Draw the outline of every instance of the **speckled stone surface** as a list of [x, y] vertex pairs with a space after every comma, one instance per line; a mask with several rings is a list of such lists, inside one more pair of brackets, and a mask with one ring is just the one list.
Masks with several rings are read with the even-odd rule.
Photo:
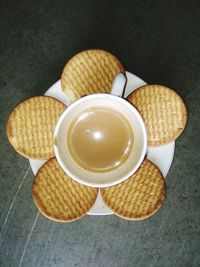
[[[0, 8], [0, 128], [0, 266], [83, 266], [90, 267], [177, 266], [200, 266], [200, 162], [200, 125], [199, 121], [200, 111], [200, 1], [192, 1], [66, 1], [25, 1], [1, 0]], [[159, 212], [152, 217], [141, 222], [129, 222], [114, 216], [87, 216], [79, 221], [68, 224], [61, 224], [49, 221], [39, 214], [31, 199], [31, 186], [34, 177], [27, 160], [16, 153], [7, 141], [5, 130], [6, 120], [11, 109], [20, 101], [30, 96], [41, 95], [60, 77], [62, 69], [67, 60], [77, 52], [88, 48], [102, 48], [112, 52], [120, 58], [127, 70], [139, 76], [149, 83], [163, 84], [174, 89], [182, 95], [188, 107], [189, 119], [186, 130], [176, 143], [176, 150], [173, 165], [167, 177], [167, 198], [164, 205]]]

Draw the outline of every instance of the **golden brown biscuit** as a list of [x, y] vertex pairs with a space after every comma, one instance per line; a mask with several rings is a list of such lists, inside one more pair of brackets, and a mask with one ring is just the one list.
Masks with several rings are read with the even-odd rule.
[[173, 90], [161, 85], [146, 85], [141, 87], [134, 91], [128, 96], [128, 100], [138, 109], [142, 116], [145, 122], [147, 128], [148, 136], [148, 146], [158, 146], [166, 144], [176, 140], [183, 131], [186, 125], [187, 119], [187, 112], [186, 107], [182, 98]]
[[40, 168], [34, 180], [32, 188], [32, 196], [36, 206], [41, 213], [46, 217], [52, 220], [62, 222], [67, 222], [76, 220], [84, 216], [88, 212], [95, 202], [98, 193], [98, 189], [80, 184], [75, 181], [68, 176], [62, 169], [55, 158], [51, 158]]
[[12, 111], [9, 116], [7, 123], [7, 133], [8, 139], [16, 151], [22, 155], [28, 158], [37, 159], [47, 159], [54, 156], [53, 145], [53, 132], [57, 121], [63, 112], [67, 107], [61, 102], [54, 98], [46, 96], [35, 96], [37, 97], [32, 97], [18, 104]]
[[105, 188], [101, 188], [100, 191], [103, 199], [105, 203], [116, 215], [125, 219], [132, 220], [141, 220], [149, 217], [159, 210], [165, 198], [165, 181], [159, 169], [153, 163], [146, 159], [141, 166], [135, 174], [125, 181], [117, 185]]
[[103, 50], [95, 49], [90, 50], [86, 50], [76, 54], [73, 58], [68, 61], [63, 70], [61, 78], [61, 86], [63, 91], [69, 98], [72, 102], [78, 99], [82, 96], [94, 93], [110, 93], [111, 89], [112, 82], [117, 73], [121, 72], [125, 73], [125, 70], [120, 62], [115, 56], [108, 52]]

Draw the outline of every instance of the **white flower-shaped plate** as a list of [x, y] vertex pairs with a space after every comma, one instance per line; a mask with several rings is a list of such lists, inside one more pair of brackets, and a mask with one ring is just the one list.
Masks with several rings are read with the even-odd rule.
[[[175, 141], [166, 145], [153, 148], [149, 147], [148, 150], [147, 158], [152, 161], [155, 165], [159, 167], [164, 177], [166, 177], [172, 163], [173, 157], [174, 157]], [[70, 101], [66, 95], [61, 91], [61, 84], [59, 80], [48, 89], [45, 94], [46, 95], [54, 97], [61, 101], [68, 106], [70, 105]], [[127, 78], [127, 83], [126, 87], [125, 96], [126, 97], [137, 88], [146, 84], [144, 81], [135, 75], [129, 72], [126, 72]], [[113, 213], [104, 203], [101, 197], [100, 193], [99, 193], [95, 203], [91, 210], [87, 213], [90, 215], [108, 215]], [[35, 160], [29, 159], [30, 165], [32, 170], [35, 175], [39, 169], [45, 162], [44, 160]]]

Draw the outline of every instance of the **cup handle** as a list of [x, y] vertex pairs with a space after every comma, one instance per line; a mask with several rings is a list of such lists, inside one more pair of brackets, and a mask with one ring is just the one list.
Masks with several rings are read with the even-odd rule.
[[115, 77], [112, 83], [111, 94], [117, 96], [124, 98], [124, 95], [127, 82], [127, 78], [125, 74], [121, 73], [118, 73]]

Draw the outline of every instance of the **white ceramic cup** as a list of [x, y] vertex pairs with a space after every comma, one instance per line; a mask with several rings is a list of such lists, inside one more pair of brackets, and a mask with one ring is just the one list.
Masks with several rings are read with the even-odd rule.
[[[65, 172], [65, 173], [78, 182], [87, 185], [95, 187], [105, 187], [115, 185], [125, 180], [135, 173], [141, 164], [145, 156], [147, 149], [147, 135], [144, 122], [140, 114], [133, 105], [123, 98], [126, 82], [126, 78], [124, 74], [118, 74], [113, 82], [111, 94], [94, 94], [85, 96], [74, 102], [65, 110], [59, 119], [55, 128], [54, 135], [54, 147], [55, 155], [60, 165]], [[116, 169], [106, 172], [93, 172], [80, 167], [72, 158], [67, 148], [67, 132], [70, 125], [77, 116], [84, 111], [92, 107], [97, 107], [99, 106], [106, 106], [114, 109], [118, 112], [121, 112], [128, 120], [133, 130], [134, 136], [134, 145], [127, 160]]]

